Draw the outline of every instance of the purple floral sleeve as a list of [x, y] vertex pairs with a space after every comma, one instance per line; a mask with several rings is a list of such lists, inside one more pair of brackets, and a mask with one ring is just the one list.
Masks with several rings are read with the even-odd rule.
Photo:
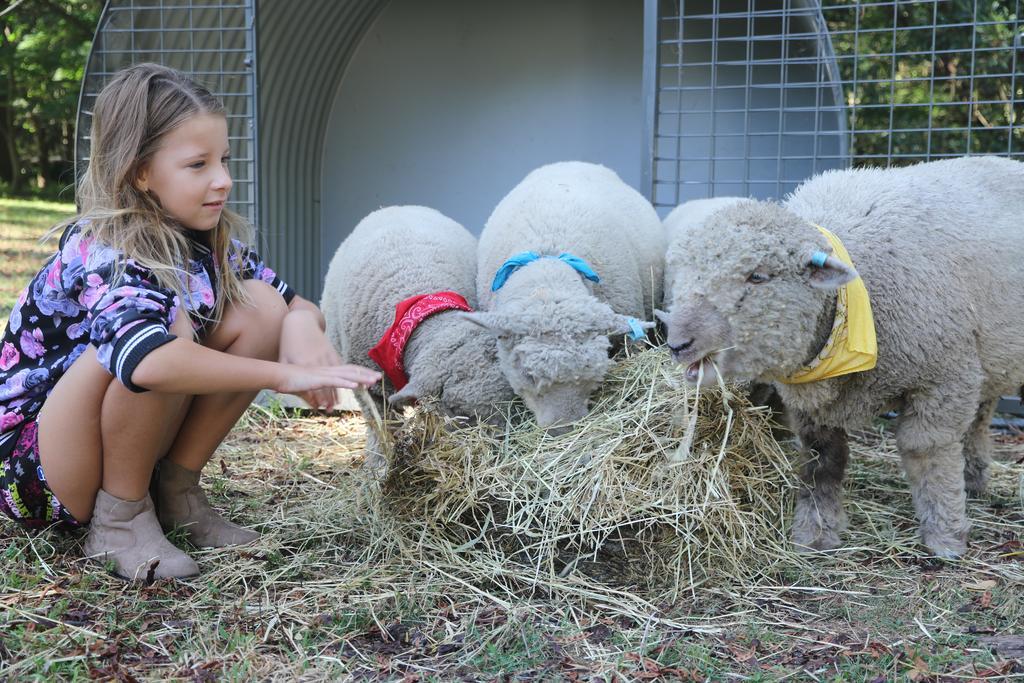
[[237, 271], [242, 279], [255, 279], [266, 283], [275, 288], [284, 298], [286, 303], [290, 303], [296, 292], [286, 283], [269, 267], [262, 260], [257, 252], [250, 247], [234, 239], [232, 243], [230, 261]]
[[66, 240], [60, 251], [57, 272], [53, 277], [58, 278], [68, 299], [76, 302], [89, 312], [84, 321], [68, 330], [69, 337], [87, 336], [88, 341], [97, 347], [97, 359], [130, 390], [138, 392], [146, 390], [131, 382], [132, 374], [139, 363], [150, 352], [175, 338], [169, 331], [178, 307], [177, 297], [171, 292], [158, 286], [152, 272], [130, 259], [123, 259], [119, 252], [74, 233]]

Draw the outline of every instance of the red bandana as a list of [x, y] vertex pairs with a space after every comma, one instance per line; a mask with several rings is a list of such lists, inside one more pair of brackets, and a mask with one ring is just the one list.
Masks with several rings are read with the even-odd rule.
[[447, 310], [455, 309], [465, 311], [472, 311], [465, 298], [453, 291], [442, 291], [437, 293], [413, 296], [398, 303], [396, 307], [395, 322], [385, 333], [376, 346], [369, 350], [368, 355], [382, 370], [397, 390], [401, 390], [408, 382], [403, 365], [404, 348], [417, 326], [430, 315]]

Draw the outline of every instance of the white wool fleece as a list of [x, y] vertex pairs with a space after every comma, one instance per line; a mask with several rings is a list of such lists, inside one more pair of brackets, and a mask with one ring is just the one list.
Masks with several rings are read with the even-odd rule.
[[[896, 439], [915, 503], [925, 544], [938, 555], [954, 557], [966, 549], [965, 491], [984, 490], [991, 448], [987, 425], [1000, 395], [1017, 391], [1024, 379], [1024, 164], [1004, 158], [967, 157], [889, 169], [830, 171], [803, 183], [784, 204], [746, 201], [716, 212], [698, 229], [689, 231], [680, 250], [670, 253], [667, 267], [674, 270], [676, 288], [668, 314], [669, 342], [677, 359], [693, 368], [710, 357], [728, 379], [780, 380], [801, 368], [821, 349], [832, 327], [837, 287], [859, 274], [868, 290], [877, 333], [878, 359], [875, 369], [806, 384], [775, 383], [806, 449], [817, 454], [801, 472], [808, 487], [799, 495], [792, 537], [812, 549], [835, 547], [845, 521], [839, 496], [846, 457], [846, 430], [866, 423], [889, 408], [901, 412]], [[812, 224], [818, 224], [837, 235], [851, 255], [855, 272], [830, 258], [822, 268], [810, 263], [815, 249], [831, 254], [829, 243]]]
[[[327, 335], [345, 362], [374, 366], [367, 353], [393, 323], [397, 303], [412, 296], [445, 290], [456, 291], [475, 309], [475, 274], [476, 240], [464, 227], [433, 209], [417, 206], [397, 206], [379, 209], [365, 217], [339, 247], [328, 268], [321, 305], [327, 324]], [[453, 414], [487, 418], [498, 403], [512, 399], [512, 391], [498, 367], [494, 337], [458, 315], [458, 311], [444, 311], [426, 318], [412, 335], [405, 349], [404, 363], [409, 385], [396, 397], [386, 379], [387, 392], [400, 402], [427, 396], [438, 397], [442, 408]], [[380, 388], [370, 390], [380, 400]]]
[[[673, 251], [684, 249], [687, 231], [703, 224], [714, 212], [737, 203], [746, 199], [741, 197], [717, 197], [713, 198], [691, 200], [679, 205], [668, 214], [663, 223], [667, 243], [666, 260]], [[664, 307], [672, 301], [673, 284], [672, 277], [675, 271], [666, 267], [664, 274], [664, 303], [659, 303], [659, 307]]]
[[[479, 242], [477, 290], [481, 305], [488, 313], [474, 317], [499, 337], [499, 360], [512, 386], [533, 411], [542, 427], [574, 420], [586, 415], [588, 398], [604, 376], [608, 366], [609, 334], [619, 338], [628, 330], [626, 316], [649, 321], [661, 296], [665, 239], [660, 220], [650, 203], [606, 167], [584, 162], [561, 162], [535, 169], [500, 202], [488, 220]], [[512, 274], [498, 292], [490, 291], [495, 274], [508, 258], [525, 251], [556, 257], [564, 252], [583, 259], [600, 277], [599, 284], [588, 281], [566, 264], [549, 257], [526, 265]]]

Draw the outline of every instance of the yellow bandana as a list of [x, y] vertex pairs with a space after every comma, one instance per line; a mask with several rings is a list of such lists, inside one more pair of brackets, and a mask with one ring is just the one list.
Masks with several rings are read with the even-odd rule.
[[[872, 369], [877, 363], [877, 341], [868, 293], [862, 279], [858, 278], [837, 290], [836, 315], [830, 336], [823, 348], [807, 366], [781, 381], [787, 384], [801, 384]], [[838, 237], [822, 227], [814, 225], [832, 244], [835, 256], [852, 267], [852, 260]]]

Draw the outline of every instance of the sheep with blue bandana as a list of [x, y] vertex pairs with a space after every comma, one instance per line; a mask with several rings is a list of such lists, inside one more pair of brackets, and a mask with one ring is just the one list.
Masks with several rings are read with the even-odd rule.
[[991, 451], [988, 428], [997, 400], [1024, 383], [1024, 186], [1024, 163], [1002, 158], [967, 157], [898, 168], [829, 171], [804, 183], [783, 203], [745, 201], [715, 212], [667, 256], [676, 287], [666, 317], [669, 347], [692, 381], [753, 380], [772, 382], [781, 395], [805, 455], [791, 536], [799, 547], [822, 550], [838, 547], [846, 523], [841, 485], [848, 457], [847, 429], [869, 424], [880, 412], [899, 411], [896, 442], [914, 502], [924, 544], [939, 557], [955, 557], [965, 552], [967, 536], [966, 494], [984, 491]]
[[497, 338], [499, 363], [513, 389], [533, 412], [540, 426], [549, 428], [566, 424], [586, 416], [590, 394], [600, 385], [610, 364], [611, 339], [620, 340], [623, 336], [642, 337], [661, 297], [665, 240], [661, 223], [651, 204], [608, 168], [586, 162], [561, 162], [535, 169], [498, 204], [488, 220], [479, 240], [477, 290], [483, 312], [465, 315], [489, 330]]
[[[396, 206], [379, 209], [365, 217], [339, 247], [332, 260], [326, 276], [321, 305], [326, 321], [326, 334], [344, 362], [370, 365], [371, 360], [384, 372], [385, 380], [368, 390], [380, 414], [385, 409], [383, 391], [389, 393], [389, 404], [400, 407], [423, 397], [434, 397], [442, 410], [450, 415], [488, 419], [501, 404], [513, 399], [512, 391], [497, 363], [495, 338], [458, 314], [475, 308], [476, 240], [463, 226], [433, 209], [419, 206]], [[384, 465], [376, 431], [367, 428], [368, 463], [373, 466]], [[356, 392], [368, 424], [374, 407], [366, 403], [366, 395]]]

